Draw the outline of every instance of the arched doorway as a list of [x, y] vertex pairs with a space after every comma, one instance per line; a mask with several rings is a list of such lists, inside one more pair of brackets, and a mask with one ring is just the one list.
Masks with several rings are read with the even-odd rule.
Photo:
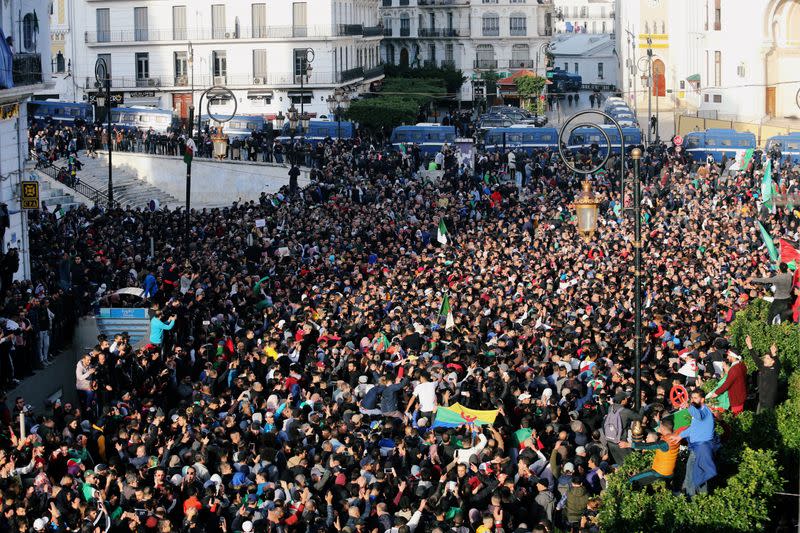
[[793, 117], [800, 116], [800, 108], [796, 96], [800, 88], [796, 74], [800, 69], [800, 0], [772, 0], [765, 13], [764, 30], [770, 47], [764, 55], [765, 63], [764, 114], [768, 116], [781, 117]]
[[664, 62], [660, 59], [655, 59], [652, 64], [653, 86], [653, 96], [662, 97], [666, 95], [665, 68]]
[[409, 65], [409, 53], [407, 48], [403, 47], [400, 51], [400, 66], [404, 67], [408, 67]]

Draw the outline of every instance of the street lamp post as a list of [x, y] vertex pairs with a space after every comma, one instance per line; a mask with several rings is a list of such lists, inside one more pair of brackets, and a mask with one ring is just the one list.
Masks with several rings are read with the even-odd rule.
[[304, 82], [310, 75], [313, 69], [311, 65], [315, 59], [314, 50], [308, 47], [305, 51], [306, 55], [305, 60], [301, 62], [300, 79], [300, 101], [301, 107], [300, 111], [301, 119], [305, 122], [303, 125], [304, 129], [303, 134], [305, 134], [305, 128], [307, 127], [308, 117], [304, 110]]
[[328, 97], [327, 102], [330, 113], [333, 114], [337, 122], [337, 138], [341, 140], [341, 118], [343, 113], [349, 108], [350, 100], [349, 96], [345, 94], [342, 90], [337, 89], [334, 94]]
[[[641, 292], [642, 260], [641, 215], [641, 198], [639, 165], [642, 154], [641, 148], [635, 147], [631, 152], [633, 163], [633, 174], [634, 260], [634, 366], [635, 388], [635, 408], [638, 412], [641, 408], [642, 301]], [[600, 163], [591, 169], [579, 169], [574, 167], [563, 151], [563, 141], [567, 139], [566, 132], [568, 124], [580, 116], [590, 114], [602, 115], [617, 128], [620, 140], [620, 164], [621, 200], [624, 214], [624, 199], [625, 185], [624, 174], [625, 144], [620, 125], [611, 115], [598, 111], [588, 110], [576, 114], [563, 125], [558, 138], [559, 154], [566, 166], [572, 171], [585, 176], [593, 174], [605, 166], [612, 152], [611, 142], [604, 130], [595, 124], [589, 123], [580, 124], [575, 128], [585, 126], [594, 127], [601, 132], [608, 144], [608, 149]], [[584, 180], [582, 186], [582, 193], [576, 199], [572, 206], [576, 211], [577, 228], [584, 240], [589, 241], [596, 232], [600, 199], [595, 196], [592, 190], [590, 181]]]
[[[235, 96], [231, 90], [223, 86], [212, 86], [201, 93], [198, 106], [197, 131], [197, 137], [200, 141], [202, 137], [202, 109], [203, 99], [211, 92], [224, 93], [233, 103], [233, 111], [228, 115], [214, 115], [211, 110], [212, 99], [210, 96], [207, 101], [207, 112], [210, 118], [219, 123], [223, 124], [231, 120], [237, 112], [238, 106]], [[190, 228], [191, 183], [192, 157], [185, 157], [187, 166], [186, 181], [186, 211], [185, 215], [186, 229], [185, 227], [187, 243], [188, 243]], [[194, 142], [192, 138], [193, 133], [194, 107], [190, 105], [190, 111], [189, 134], [187, 142], [193, 151], [194, 149]], [[221, 139], [222, 129], [221, 125], [218, 130], [219, 137], [215, 140], [215, 144]], [[192, 92], [192, 99], [195, 97]], [[215, 145], [215, 154], [217, 150]]]
[[98, 87], [103, 87], [105, 90], [105, 101], [107, 125], [108, 153], [108, 183], [107, 187], [108, 205], [109, 210], [113, 207], [113, 200], [112, 151], [113, 145], [111, 125], [111, 114], [112, 105], [110, 92], [111, 80], [106, 61], [102, 58], [98, 58], [95, 65], [95, 74]]

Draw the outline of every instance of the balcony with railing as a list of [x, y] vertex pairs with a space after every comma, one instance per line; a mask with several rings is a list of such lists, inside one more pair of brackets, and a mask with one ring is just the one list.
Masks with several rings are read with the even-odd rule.
[[410, 28], [405, 28], [401, 27], [400, 30], [400, 37], [409, 37], [411, 32], [410, 33]]
[[438, 7], [440, 6], [445, 7], [470, 6], [470, 0], [417, 0], [418, 6], [423, 7]]
[[508, 61], [507, 66], [508, 69], [530, 69], [534, 68], [534, 61], [531, 59], [512, 59]]
[[[224, 85], [229, 88], [245, 88], [269, 86], [278, 87], [294, 87], [300, 85], [300, 75], [290, 72], [272, 72], [255, 76], [248, 74], [230, 74], [219, 76], [215, 76], [208, 74], [195, 74], [193, 79], [183, 76], [166, 75], [143, 78], [132, 76], [118, 76], [111, 79], [111, 90], [118, 90], [152, 88], [187, 87], [192, 80], [196, 88]], [[383, 73], [383, 64], [366, 71], [361, 67], [338, 72], [322, 72], [315, 69], [302, 81], [306, 87], [324, 87], [342, 83], [346, 83], [366, 77], [376, 77]], [[91, 90], [95, 89], [95, 76], [88, 76], [84, 78], [85, 88]]]
[[195, 27], [189, 28], [145, 29], [102, 31], [97, 32], [87, 31], [84, 35], [85, 43], [92, 45], [178, 41], [206, 41], [262, 39], [323, 38], [347, 36], [380, 36], [383, 32], [380, 26], [366, 26], [358, 24], [342, 25], [277, 26], [264, 26], [229, 28]]
[[474, 62], [474, 69], [497, 69], [498, 65], [498, 61], [495, 59], [476, 59]]
[[418, 36], [426, 38], [451, 38], [468, 36], [468, 30], [452, 28], [418, 28]]
[[393, 35], [393, 28], [389, 27], [385, 27], [383, 30], [383, 36], [386, 37], [392, 37]]
[[43, 83], [41, 56], [39, 53], [19, 53], [13, 55], [12, 62], [12, 79], [15, 87], [38, 84]]

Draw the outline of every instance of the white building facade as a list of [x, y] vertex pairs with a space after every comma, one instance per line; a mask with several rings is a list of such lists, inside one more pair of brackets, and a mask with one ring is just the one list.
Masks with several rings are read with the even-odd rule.
[[556, 33], [575, 33], [610, 34], [614, 32], [615, 6], [613, 0], [554, 0], [555, 12], [555, 22], [554, 29]]
[[[238, 114], [256, 114], [270, 117], [287, 110], [292, 104], [315, 116], [328, 114], [327, 98], [338, 89], [354, 95], [383, 76], [380, 54], [381, 29], [378, 24], [378, 0], [191, 0], [152, 0], [147, 2], [130, 0], [73, 0], [68, 11], [71, 38], [66, 39], [65, 55], [71, 63], [75, 87], [68, 82], [59, 84], [61, 98], [67, 100], [93, 99], [96, 93], [94, 68], [98, 58], [104, 58], [108, 65], [112, 82], [112, 97], [116, 105], [135, 105], [171, 109], [182, 119], [187, 118], [189, 106], [198, 105], [201, 92], [214, 85], [224, 86], [234, 91]], [[215, 99], [220, 112], [232, 107], [232, 102]]]
[[473, 80], [478, 80], [482, 71], [495, 71], [503, 76], [520, 69], [532, 70], [544, 75], [546, 62], [545, 50], [553, 31], [553, 6], [550, 0], [381, 0], [381, 17], [384, 29], [383, 58], [388, 63], [415, 67], [434, 66], [459, 68], [469, 80], [462, 87], [460, 99], [473, 100]]
[[662, 87], [661, 97], [652, 96], [664, 109], [673, 107], [709, 118], [750, 121], [790, 119], [800, 117], [800, 79], [796, 74], [800, 68], [800, 0], [753, 0], [745, 6], [735, 0], [617, 0], [617, 47], [621, 60], [621, 82], [626, 98], [633, 104], [646, 105], [648, 90], [642, 77], [647, 75], [645, 56], [649, 47], [653, 52], [653, 92]]
[[617, 87], [618, 81], [618, 65], [615, 50], [615, 43], [610, 35], [586, 34], [566, 34], [555, 37], [548, 51], [553, 57], [553, 65], [567, 72], [580, 75], [584, 85], [593, 85], [599, 87]]
[[[0, 55], [11, 55], [12, 71], [0, 74], [0, 205], [0, 232], [2, 236], [2, 253], [7, 252], [11, 248], [18, 248], [20, 255], [20, 267], [15, 276], [16, 280], [30, 278], [30, 263], [27, 216], [21, 208], [21, 182], [29, 179], [24, 168], [28, 153], [28, 136], [26, 102], [36, 93], [48, 89], [50, 70], [49, 0], [10, 0], [0, 2], [0, 28], [2, 32], [2, 40], [11, 39], [11, 47], [0, 44]], [[6, 210], [9, 218], [4, 221]]]

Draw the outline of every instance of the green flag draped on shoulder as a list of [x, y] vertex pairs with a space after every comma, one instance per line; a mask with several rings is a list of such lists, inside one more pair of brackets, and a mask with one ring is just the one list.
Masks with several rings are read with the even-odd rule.
[[446, 322], [445, 329], [451, 329], [454, 325], [454, 320], [453, 315], [450, 304], [449, 295], [445, 294], [443, 298], [439, 313], [439, 317], [446, 317]]
[[769, 253], [770, 258], [772, 262], [776, 262], [779, 259], [780, 255], [770, 235], [761, 223], [760, 221], [757, 221], [757, 225], [760, 231], [762, 239]]
[[761, 198], [762, 202], [770, 211], [774, 212], [775, 208], [775, 202], [776, 188], [772, 178], [772, 165], [771, 160], [768, 160], [764, 168], [764, 174], [761, 185]]

